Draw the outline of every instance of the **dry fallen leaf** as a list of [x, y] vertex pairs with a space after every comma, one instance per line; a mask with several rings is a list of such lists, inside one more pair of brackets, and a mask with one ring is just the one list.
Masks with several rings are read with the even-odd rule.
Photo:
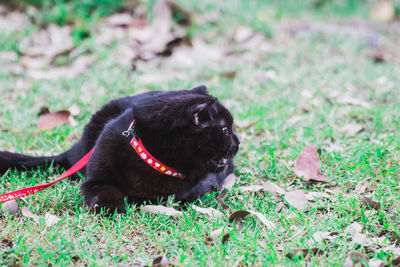
[[400, 266], [400, 256], [397, 257], [391, 261], [391, 264], [394, 266]]
[[284, 197], [284, 198], [289, 205], [297, 209], [298, 210], [302, 210], [310, 203], [307, 198], [304, 192], [300, 190], [295, 190], [297, 191], [287, 192]]
[[[38, 224], [40, 223], [40, 218], [42, 218], [41, 216], [35, 215], [28, 207], [24, 207], [21, 209], [23, 216], [31, 218]], [[50, 227], [58, 223], [61, 220], [56, 216], [52, 215], [48, 213], [47, 212], [44, 219], [45, 221], [45, 225], [48, 227]]]
[[221, 74], [224, 76], [224, 77], [232, 79], [236, 77], [237, 72], [235, 71], [227, 71]]
[[[174, 27], [173, 12], [176, 10], [177, 6], [173, 1], [162, 1], [157, 1], [157, 2], [153, 9], [154, 17], [153, 22], [151, 25], [141, 28], [132, 28], [129, 30], [129, 34], [132, 38], [131, 43], [131, 47], [136, 51], [136, 55], [131, 59], [137, 58], [145, 61], [154, 59], [157, 56], [161, 54], [171, 54], [174, 47], [184, 41], [186, 32], [183, 28]], [[180, 13], [184, 13], [181, 9]]]
[[39, 116], [39, 119], [37, 123], [37, 128], [40, 130], [49, 130], [54, 128], [55, 127], [64, 123], [68, 123], [69, 121], [70, 111], [66, 110], [61, 110], [63, 111], [59, 111], [48, 113], [43, 114]]
[[32, 213], [30, 209], [28, 207], [24, 207], [21, 209], [23, 216], [31, 218], [38, 224], [39, 224], [39, 216], [36, 215]]
[[229, 230], [233, 230], [231, 228], [223, 227], [220, 228], [215, 230], [210, 233], [210, 237], [215, 239], [216, 238], [224, 235], [229, 234]]
[[345, 234], [350, 234], [353, 238], [357, 233], [361, 233], [363, 227], [359, 224], [359, 223], [355, 222], [353, 223], [347, 227], [345, 228], [344, 233]]
[[263, 224], [267, 226], [268, 229], [273, 229], [276, 227], [275, 223], [271, 222], [272, 221], [267, 220], [263, 214], [259, 212], [244, 210], [240, 210], [232, 213], [229, 218], [229, 222], [231, 222], [243, 219], [248, 215], [250, 214], [256, 216]]
[[376, 21], [383, 22], [388, 22], [392, 21], [395, 17], [395, 9], [391, 1], [387, 0], [383, 0], [385, 1], [380, 1], [373, 5], [373, 6], [370, 13], [372, 19]]
[[57, 223], [62, 220], [61, 219], [54, 215], [47, 213], [45, 215], [45, 222], [46, 226], [50, 227], [57, 224]]
[[368, 262], [368, 257], [362, 253], [357, 251], [353, 251], [349, 253], [348, 254], [345, 260], [344, 267], [355, 267], [367, 266]]
[[220, 228], [215, 230], [210, 233], [210, 237], [211, 239], [215, 239], [221, 237], [222, 235], [222, 239], [221, 241], [223, 244], [227, 242], [230, 236], [229, 233], [229, 231], [233, 230], [231, 228], [222, 227]]
[[1, 205], [1, 209], [4, 214], [14, 215], [14, 214], [18, 213], [19, 209], [16, 200], [11, 200], [4, 203], [0, 204]]
[[364, 101], [358, 98], [354, 98], [349, 96], [341, 96], [343, 97], [339, 97], [337, 100], [338, 103], [354, 105], [359, 105], [367, 109], [371, 109], [372, 108], [372, 104]]
[[231, 173], [233, 174], [228, 175], [223, 182], [222, 187], [223, 188], [227, 188], [225, 189], [231, 190], [233, 186], [235, 183], [236, 179], [235, 174]]
[[142, 210], [151, 213], [158, 214], [162, 214], [175, 217], [183, 215], [183, 213], [182, 212], [170, 207], [166, 207], [161, 205], [146, 205], [142, 207]]
[[365, 130], [366, 129], [362, 126], [358, 124], [354, 123], [350, 123], [345, 125], [339, 129], [345, 135], [350, 137]]
[[221, 206], [223, 210], [229, 209], [229, 206], [226, 204], [225, 203], [223, 199], [224, 199], [227, 194], [227, 192], [225, 188], [223, 188], [223, 190], [219, 193], [221, 194], [217, 195], [216, 199], [218, 203], [220, 203]]
[[305, 258], [310, 255], [322, 255], [324, 251], [318, 248], [310, 248], [302, 249], [296, 248], [292, 250], [292, 252], [286, 254], [285, 256], [290, 259], [298, 255], [302, 255], [304, 259]]
[[329, 195], [325, 193], [321, 192], [307, 192], [306, 194], [306, 198], [310, 201], [315, 201], [317, 199], [325, 198], [329, 198]]
[[242, 186], [238, 187], [238, 189], [239, 191], [244, 193], [247, 192], [258, 192], [263, 190], [263, 187], [258, 185], [251, 185], [249, 186]]
[[[383, 267], [388, 265], [382, 260], [374, 258], [373, 258], [369, 260], [368, 265], [370, 267]], [[395, 265], [392, 263], [395, 267], [397, 265]]]
[[277, 185], [271, 182], [267, 181], [262, 184], [263, 191], [264, 190], [271, 193], [279, 193], [277, 194], [281, 195], [286, 193], [286, 191]]
[[338, 233], [336, 232], [316, 232], [312, 235], [312, 239], [308, 240], [308, 243], [310, 246], [315, 245], [323, 241], [324, 240], [332, 240], [337, 238], [338, 237]]
[[205, 208], [199, 207], [195, 205], [192, 205], [192, 208], [196, 211], [200, 213], [205, 214], [213, 218], [217, 218], [223, 216], [223, 213], [215, 209], [211, 208]]
[[331, 181], [328, 177], [322, 174], [319, 169], [320, 167], [320, 162], [316, 148], [314, 145], [307, 145], [300, 154], [297, 159], [295, 163], [294, 170], [295, 174], [299, 177], [304, 177], [306, 180], [323, 182]]
[[365, 193], [367, 191], [368, 183], [366, 181], [362, 181], [358, 183], [355, 188], [354, 191], [359, 194]]
[[167, 255], [157, 256], [153, 261], [152, 264], [153, 267], [165, 267], [169, 265], [169, 261], [167, 257], [165, 256]]
[[377, 210], [381, 209], [381, 204], [378, 202], [370, 198], [366, 197], [362, 197], [361, 200], [361, 202], [369, 207], [374, 209]]
[[72, 32], [72, 26], [67, 26], [61, 27], [55, 24], [51, 24], [46, 27], [21, 40], [19, 47], [22, 54], [27, 55], [32, 57], [43, 56], [50, 59], [62, 53], [64, 53], [73, 49]]
[[356, 233], [353, 237], [351, 243], [355, 243], [364, 246], [368, 246], [373, 245], [372, 241], [368, 238], [366, 234], [358, 233]]
[[133, 22], [133, 18], [131, 14], [127, 13], [116, 13], [106, 18], [106, 23], [108, 26], [115, 27], [126, 27], [130, 26]]
[[5, 248], [9, 247], [9, 248], [13, 247], [13, 244], [12, 240], [5, 238], [6, 239], [1, 239], [0, 242], [0, 248]]
[[293, 117], [286, 121], [286, 122], [283, 128], [285, 130], [296, 124], [302, 120], [303, 118], [300, 116], [295, 116]]

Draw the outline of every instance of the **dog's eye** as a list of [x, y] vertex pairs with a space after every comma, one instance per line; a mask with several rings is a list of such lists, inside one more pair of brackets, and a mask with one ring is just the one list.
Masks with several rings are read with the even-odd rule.
[[222, 131], [224, 134], [228, 133], [228, 128], [227, 127], [223, 127], [222, 130]]

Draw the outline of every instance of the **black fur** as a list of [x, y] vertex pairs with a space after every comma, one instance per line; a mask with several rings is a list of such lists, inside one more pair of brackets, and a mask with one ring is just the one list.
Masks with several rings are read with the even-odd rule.
[[[233, 172], [232, 160], [238, 149], [239, 141], [232, 127], [233, 119], [228, 110], [219, 103], [217, 99], [207, 93], [205, 85], [189, 90], [162, 92], [150, 92], [134, 96], [117, 99], [110, 102], [94, 114], [84, 130], [82, 139], [69, 150], [59, 155], [51, 157], [33, 157], [4, 151], [0, 151], [0, 174], [11, 168], [22, 170], [35, 168], [39, 166], [47, 166], [52, 162], [68, 169], [91, 149], [96, 147], [87, 165], [81, 172], [86, 177], [81, 187], [86, 204], [92, 207], [103, 207], [110, 212], [125, 212], [124, 198], [127, 198], [129, 203], [141, 203], [145, 200], [154, 200], [172, 195], [179, 201], [192, 201], [208, 192], [220, 187], [227, 175]], [[146, 164], [137, 154], [130, 145], [131, 136], [127, 137], [122, 135], [134, 118], [136, 122], [135, 129], [137, 135], [142, 141], [147, 150], [157, 159], [180, 172], [185, 176], [183, 180], [161, 174]]]

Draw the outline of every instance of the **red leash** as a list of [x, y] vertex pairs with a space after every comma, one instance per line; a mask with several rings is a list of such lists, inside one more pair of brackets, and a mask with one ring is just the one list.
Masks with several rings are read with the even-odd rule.
[[12, 200], [31, 195], [43, 190], [48, 187], [68, 177], [82, 169], [88, 162], [89, 159], [94, 149], [94, 148], [90, 151], [76, 163], [69, 169], [66, 171], [55, 180], [54, 181], [47, 184], [35, 186], [27, 188], [22, 189], [8, 193], [0, 195], [0, 203], [6, 202]]

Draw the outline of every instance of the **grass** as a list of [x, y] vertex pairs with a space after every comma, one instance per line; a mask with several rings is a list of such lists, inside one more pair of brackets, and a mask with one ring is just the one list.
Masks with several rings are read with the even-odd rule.
[[[310, 248], [309, 241], [315, 232], [324, 231], [343, 233], [344, 229], [354, 222], [358, 222], [370, 239], [383, 235], [383, 243], [399, 245], [400, 210], [399, 206], [400, 142], [400, 75], [399, 52], [386, 44], [399, 44], [399, 40], [388, 31], [396, 25], [376, 25], [368, 32], [384, 40], [385, 48], [394, 55], [382, 63], [376, 63], [370, 55], [376, 50], [368, 44], [368, 38], [354, 30], [354, 20], [364, 26], [368, 7], [363, 3], [357, 10], [351, 5], [338, 13], [335, 5], [353, 1], [329, 1], [319, 9], [311, 10], [312, 2], [306, 2], [296, 9], [287, 1], [283, 4], [262, 5], [263, 1], [252, 1], [250, 6], [236, 0], [227, 5], [213, 1], [182, 2], [183, 6], [200, 14], [220, 10], [220, 16], [216, 22], [195, 26], [194, 36], [227, 45], [230, 37], [238, 24], [247, 25], [269, 36], [270, 52], [248, 59], [244, 56], [235, 61], [223, 61], [216, 64], [199, 64], [190, 68], [176, 68], [188, 78], [171, 78], [163, 82], [144, 81], [140, 78], [149, 73], [161, 73], [168, 67], [162, 58], [157, 64], [141, 63], [133, 74], [128, 67], [108, 62], [108, 57], [113, 48], [100, 46], [91, 38], [84, 39], [80, 45], [87, 47], [102, 60], [88, 72], [74, 79], [32, 80], [23, 75], [15, 75], [5, 69], [0, 70], [0, 86], [2, 94], [0, 101], [0, 145], [2, 149], [40, 155], [60, 153], [76, 142], [91, 114], [111, 99], [151, 90], [171, 90], [207, 84], [212, 94], [218, 97], [232, 112], [238, 124], [250, 126], [237, 129], [242, 141], [236, 160], [238, 182], [224, 199], [230, 209], [224, 211], [213, 195], [206, 196], [194, 203], [199, 206], [216, 208], [227, 215], [216, 220], [200, 215], [190, 207], [180, 217], [174, 218], [146, 213], [136, 206], [129, 206], [127, 214], [108, 219], [100, 215], [94, 215], [84, 206], [79, 190], [80, 183], [64, 181], [36, 195], [18, 203], [27, 206], [36, 214], [43, 215], [48, 212], [62, 219], [56, 226], [46, 227], [43, 220], [39, 225], [20, 215], [0, 217], [0, 265], [96, 265], [150, 264], [155, 256], [165, 254], [168, 258], [185, 266], [231, 266], [240, 262], [246, 265], [325, 266], [342, 266], [349, 251], [360, 251], [369, 257], [389, 262], [395, 256], [378, 246], [362, 246], [352, 243], [343, 235], [331, 242], [323, 241], [311, 246], [321, 248], [323, 255], [296, 256], [290, 259], [284, 256], [296, 248]], [[267, 180], [276, 183], [288, 191], [298, 190], [322, 192], [332, 192], [327, 199], [319, 199], [305, 212], [286, 207], [278, 211], [279, 199], [268, 193], [240, 193], [238, 186], [259, 184]], [[317, 144], [323, 172], [334, 181], [326, 184], [310, 184], [295, 178], [292, 168], [293, 163], [306, 144]], [[52, 110], [66, 109], [77, 104], [82, 111], [73, 118], [79, 123], [75, 126], [63, 125], [49, 131], [36, 131], [37, 113], [44, 104]], [[9, 172], [0, 178], [0, 193], [47, 182], [58, 174], [54, 171], [42, 170], [24, 173]], [[248, 209], [261, 212], [278, 227], [269, 231], [256, 219], [248, 216], [244, 222], [229, 223], [228, 218], [230, 211]], [[361, 196], [353, 190], [364, 180], [371, 192], [363, 193], [382, 204], [381, 210], [371, 210], [361, 203]], [[218, 239], [211, 246], [203, 241], [210, 232], [221, 227], [231, 228], [228, 243]], [[32, 28], [22, 33], [3, 34], [10, 41], [0, 44], [0, 50], [14, 50], [22, 37], [30, 33]], [[301, 29], [292, 34], [284, 26], [296, 25], [305, 18], [313, 25], [336, 25], [337, 31], [322, 27]], [[348, 123], [357, 123], [365, 128], [351, 137], [340, 130]], [[340, 98], [347, 95], [370, 104], [370, 107], [343, 103]], [[252, 16], [264, 10], [273, 15], [264, 23]], [[223, 75], [227, 71], [237, 71], [233, 79]], [[288, 120], [299, 116], [298, 123], [289, 125]], [[321, 20], [322, 14], [330, 14], [329, 21]], [[347, 13], [359, 17], [342, 20]], [[12, 246], [4, 245], [6, 239], [12, 241]], [[170, 199], [169, 206], [177, 205]], [[332, 150], [333, 144], [340, 148]], [[244, 7], [248, 12], [239, 12]]]

